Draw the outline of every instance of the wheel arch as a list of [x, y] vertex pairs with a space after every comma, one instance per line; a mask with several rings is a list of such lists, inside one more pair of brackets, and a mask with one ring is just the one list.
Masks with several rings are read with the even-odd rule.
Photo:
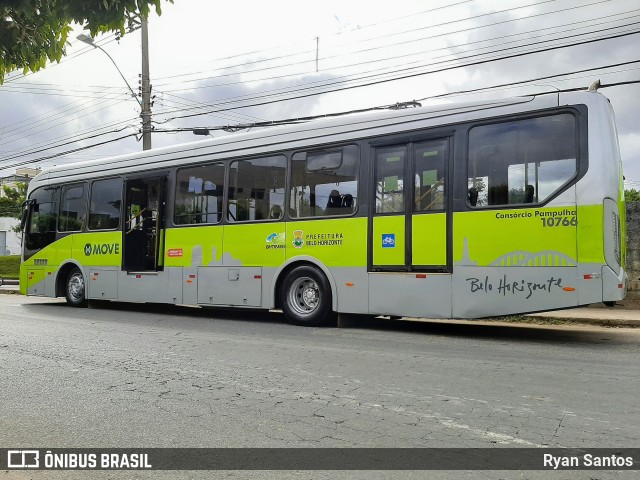
[[307, 256], [297, 256], [288, 260], [277, 269], [274, 275], [274, 280], [272, 283], [271, 296], [274, 300], [274, 304], [276, 308], [280, 308], [280, 291], [284, 280], [289, 272], [299, 266], [305, 265], [314, 267], [320, 270], [324, 275], [328, 281], [331, 289], [332, 307], [332, 311], [337, 311], [338, 300], [337, 297], [337, 289], [335, 280], [327, 266], [315, 258]]
[[55, 292], [55, 297], [64, 297], [65, 295], [67, 278], [70, 272], [74, 267], [79, 268], [85, 277], [85, 296], [88, 288], [87, 276], [85, 270], [81, 264], [74, 260], [69, 259], [62, 263], [58, 270], [56, 275]]

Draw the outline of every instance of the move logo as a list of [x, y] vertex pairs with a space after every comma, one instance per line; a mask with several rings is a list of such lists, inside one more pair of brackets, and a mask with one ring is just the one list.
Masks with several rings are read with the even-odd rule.
[[120, 244], [116, 243], [112, 243], [110, 244], [106, 243], [98, 244], [93, 244], [87, 243], [84, 247], [84, 252], [85, 256], [96, 255], [105, 255], [120, 254]]

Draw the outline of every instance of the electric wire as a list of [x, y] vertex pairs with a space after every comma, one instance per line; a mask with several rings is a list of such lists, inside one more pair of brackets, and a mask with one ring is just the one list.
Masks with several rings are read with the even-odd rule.
[[[611, 1], [612, 0], [600, 0], [592, 3], [531, 15], [526, 17], [506, 20], [453, 31], [449, 31], [438, 34], [411, 40], [410, 42], [422, 41], [471, 31], [519, 21], [528, 20], [535, 17], [557, 13], [565, 13], [572, 10], [578, 9], [582, 9]], [[516, 9], [525, 7], [523, 6], [475, 16], [469, 17], [463, 19], [431, 25], [417, 29], [415, 30], [431, 29], [440, 26], [472, 20], [481, 17], [510, 11]], [[237, 75], [238, 73], [247, 74], [282, 67], [295, 66], [300, 62], [259, 69], [226, 74], [216, 74], [215, 77]], [[406, 42], [387, 44], [381, 47], [353, 52], [347, 53], [350, 55], [361, 53], [382, 48], [389, 48], [399, 46]], [[163, 87], [168, 85], [172, 85], [176, 82], [166, 84], [158, 81], [163, 78], [174, 78], [175, 76], [170, 77], [160, 77], [154, 82], [157, 87]], [[399, 35], [408, 32], [401, 32], [374, 38], [373, 40]], [[181, 80], [181, 84], [192, 82], [202, 81], [204, 78], [189, 80]], [[546, 1], [528, 5], [527, 7], [544, 3], [548, 3], [556, 0], [546, 0]], [[341, 56], [346, 54], [343, 54], [332, 57], [323, 56], [322, 61]], [[589, 21], [596, 20], [602, 18], [609, 18], [600, 16]], [[345, 45], [340, 45], [335, 48], [343, 49]], [[256, 62], [273, 60], [271, 59], [257, 60]], [[316, 60], [310, 60], [302, 63], [310, 63]], [[625, 14], [624, 13], [612, 14], [615, 16]], [[550, 28], [562, 28], [562, 25], [557, 27], [547, 27]], [[182, 77], [186, 74], [181, 74], [176, 77]], [[301, 52], [308, 53], [312, 51]], [[248, 62], [249, 65], [254, 62]], [[637, 11], [637, 9], [629, 12]]]
[[[352, 85], [344, 86], [337, 90], [328, 90], [327, 92], [323, 92], [313, 93], [313, 95], [318, 95], [324, 93], [342, 90], [352, 88], [358, 88], [370, 85], [371, 84], [382, 83], [399, 79], [394, 77], [392, 78], [387, 78], [383, 79], [378, 82], [368, 84], [360, 85]], [[188, 108], [186, 108], [179, 110], [173, 110], [173, 112], [167, 112], [162, 115], [168, 115], [179, 111], [183, 111], [196, 108], [202, 109], [209, 108], [213, 105], [209, 104], [203, 104], [200, 106], [191, 106], [189, 103], [181, 105]], [[228, 111], [238, 108], [247, 108], [253, 106], [262, 105], [266, 103], [257, 103], [259, 104], [250, 105], [239, 107], [235, 107], [231, 109], [220, 109], [216, 112], [219, 116], [223, 112], [232, 113]], [[322, 85], [318, 85], [312, 88], [318, 89], [321, 88], [325, 88], [332, 85], [339, 85], [340, 83], [335, 82]], [[269, 98], [263, 95], [264, 96], [252, 97], [243, 97], [246, 101], [250, 101], [256, 99]], [[273, 101], [293, 100], [291, 99], [304, 98], [299, 96], [295, 96], [297, 97], [275, 100]], [[380, 77], [384, 75], [392, 75], [396, 73], [395, 71], [391, 72], [387, 72], [379, 74]], [[417, 73], [414, 75], [424, 75], [429, 74], [434, 72], [430, 71]], [[598, 39], [590, 40], [593, 41], [597, 41], [604, 40], [612, 38], [618, 38], [617, 36], [615, 37], [609, 37]], [[446, 68], [461, 68], [469, 65], [457, 65]], [[522, 54], [516, 55], [519, 56], [526, 55], [532, 53], [536, 53], [540, 51], [536, 50], [535, 52], [527, 52]], [[180, 118], [185, 118], [188, 116], [184, 116], [180, 117], [174, 117], [173, 119], [165, 120], [165, 122]], [[202, 112], [197, 115], [211, 115], [211, 112]], [[539, 2], [532, 5], [536, 5], [544, 3], [548, 3], [553, 0], [548, 0], [544, 2]], [[486, 40], [482, 40], [474, 43], [487, 42], [495, 39], [488, 39]], [[492, 59], [486, 61], [495, 61], [505, 59], [503, 58], [498, 58]], [[180, 105], [180, 103], [174, 100], [170, 100], [172, 101], [166, 103], [171, 103]], [[392, 34], [381, 38], [384, 38], [395, 35], [400, 35], [399, 31], [398, 33]], [[288, 91], [290, 93], [292, 92], [305, 91], [302, 89]], [[626, 35], [632, 35], [639, 32], [627, 32]], [[562, 48], [566, 47], [566, 45], [562, 46], [557, 46], [553, 48]], [[164, 93], [167, 95], [174, 95], [169, 91]], [[558, 39], [554, 39], [552, 40], [547, 40], [544, 42], [552, 42]], [[547, 29], [560, 28], [559, 26], [557, 27], [547, 27]], [[448, 60], [448, 62], [452, 62], [460, 59], [451, 59], [453, 60]], [[583, 21], [584, 22], [593, 21], [596, 19], [592, 19]], [[603, 2], [596, 2], [593, 4], [589, 4], [592, 5], [598, 4]], [[368, 77], [362, 77], [357, 80], [362, 80]], [[113, 132], [105, 132], [102, 134], [115, 133]], [[486, 26], [474, 27], [477, 28], [483, 28]], [[513, 19], [509, 21], [519, 20], [521, 19]], [[192, 102], [187, 99], [183, 99], [188, 102]], [[419, 67], [414, 68], [424, 68], [424, 66]], [[279, 95], [287, 93], [288, 92], [284, 92]], [[377, 77], [371, 76], [372, 79]], [[497, 52], [489, 52], [494, 54]], [[557, 76], [549, 76], [549, 78]], [[548, 77], [540, 77], [543, 79]], [[618, 27], [611, 27], [614, 28], [620, 28]], [[235, 118], [233, 117], [226, 117], [229, 118]], [[619, 13], [614, 15], [620, 15]], [[573, 44], [568, 46], [574, 46]], [[92, 49], [90, 46], [88, 49]], [[467, 3], [465, 2], [459, 2], [462, 3]], [[523, 7], [517, 7], [520, 8], [525, 8]], [[497, 12], [491, 12], [494, 13], [499, 13]], [[407, 78], [405, 77], [399, 77], [402, 78]], [[272, 102], [266, 102], [269, 103], [274, 103]], [[489, 13], [485, 15], [490, 15]], [[543, 43], [542, 41], [538, 43]], [[590, 68], [586, 70], [591, 70]], [[39, 94], [44, 94], [43, 92]], [[201, 103], [200, 101], [196, 103]], [[56, 146], [52, 148], [57, 148]], [[475, 57], [476, 55], [471, 56]], [[311, 90], [311, 87], [308, 89]], [[519, 48], [524, 46], [520, 46]], [[604, 1], [610, 1], [606, 0]]]
[[[450, 66], [445, 66], [422, 72], [414, 72], [397, 75], [387, 78], [375, 80], [367, 80], [365, 77], [365, 83], [354, 85], [339, 86], [339, 84], [345, 82], [334, 82], [324, 85], [324, 87], [334, 87], [320, 92], [313, 92], [305, 93], [303, 89], [292, 89], [290, 93], [300, 92], [299, 94], [291, 96], [287, 98], [267, 99], [262, 100], [249, 105], [233, 105], [225, 107], [227, 110], [245, 108], [262, 105], [271, 104], [277, 102], [294, 100], [331, 92], [343, 91], [366, 86], [371, 86], [398, 80], [411, 78], [466, 67], [480, 65], [501, 60], [506, 60], [520, 57], [534, 53], [542, 53], [562, 48], [588, 44], [599, 41], [607, 40], [624, 37], [640, 33], [640, 31], [635, 31], [622, 34], [612, 35], [605, 38], [593, 39], [556, 46], [551, 46], [523, 53], [512, 53], [488, 59], [474, 60], [466, 63]], [[222, 111], [227, 111], [218, 108], [208, 111], [176, 116], [164, 121], [164, 123], [177, 119], [205, 115]], [[226, 105], [238, 102], [230, 100], [228, 101], [219, 102], [219, 105]], [[259, 100], [266, 97], [264, 95], [251, 97], [252, 100]], [[403, 70], [415, 70], [415, 68], [398, 70], [399, 73]]]
[[[336, 77], [335, 81], [340, 78], [348, 78], [347, 82], [353, 82], [361, 78], [372, 78], [376, 76], [375, 72], [379, 72], [381, 70], [371, 70], [373, 71], [363, 72], [360, 78], [351, 76], [345, 77]], [[323, 79], [318, 81], [305, 83], [305, 88], [318, 88], [327, 84]], [[473, 57], [478, 55], [472, 55], [474, 56], [459, 57], [432, 63], [432, 65], [450, 62]], [[221, 100], [229, 100], [234, 99], [238, 100], [242, 99], [247, 100], [254, 98], [262, 98], [263, 94], [258, 96], [257, 94], [252, 97], [242, 96], [227, 98]], [[283, 93], [291, 90], [289, 87], [283, 87], [281, 88], [261, 93], [275, 94], [279, 91]], [[401, 65], [409, 65], [417, 62], [405, 62]], [[376, 75], [387, 75], [391, 72], [383, 72]], [[424, 68], [425, 64], [422, 64], [418, 67], [412, 67], [415, 68]], [[563, 40], [574, 36], [562, 37]], [[521, 46], [517, 47], [511, 47], [511, 49], [523, 47]], [[411, 69], [406, 67], [402, 70], [409, 70]], [[498, 52], [499, 51], [489, 52], [491, 54]], [[554, 41], [558, 39], [547, 40], [550, 41]], [[502, 51], [510, 50], [508, 49], [503, 49]], [[439, 59], [443, 57], [435, 57]], [[546, 43], [544, 42], [536, 42], [539, 43]], [[392, 73], [399, 71], [395, 70]], [[636, 24], [640, 24], [638, 21]]]
[[[22, 161], [11, 165], [3, 165], [2, 168], [12, 168], [28, 164], [42, 162], [54, 158], [67, 155], [71, 153], [88, 149], [121, 140], [128, 137], [135, 136], [135, 134], [131, 134], [87, 146], [81, 147], [63, 152], [52, 154], [48, 156], [39, 158]], [[372, 107], [368, 109], [362, 109], [355, 111], [345, 112], [309, 117], [289, 119], [278, 121], [266, 122], [271, 125], [279, 125], [297, 123], [311, 119], [331, 117], [352, 113], [376, 110], [383, 108], [388, 108], [389, 106], [384, 107]], [[602, 85], [598, 88], [607, 88], [633, 84], [640, 84], [640, 80], [618, 82], [610, 84]], [[555, 94], [561, 92], [584, 91], [584, 87], [572, 88], [538, 93], [535, 95]], [[226, 130], [228, 126], [220, 126], [218, 127], [210, 127], [213, 129]], [[172, 130], [175, 131], [183, 131], [181, 130]]]

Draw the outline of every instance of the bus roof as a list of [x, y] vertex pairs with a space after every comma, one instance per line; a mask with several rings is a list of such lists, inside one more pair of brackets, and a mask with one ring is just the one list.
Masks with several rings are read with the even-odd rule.
[[31, 182], [29, 191], [41, 185], [62, 181], [77, 181], [95, 178], [99, 176], [133, 174], [140, 171], [142, 166], [146, 170], [172, 168], [226, 158], [270, 153], [312, 145], [316, 148], [321, 145], [342, 142], [379, 135], [450, 125], [473, 120], [580, 103], [588, 104], [597, 101], [608, 101], [601, 94], [574, 92], [559, 94], [508, 98], [460, 103], [451, 103], [397, 110], [386, 110], [336, 116], [287, 125], [267, 127], [251, 131], [224, 135], [219, 137], [116, 156], [55, 166], [38, 174]]

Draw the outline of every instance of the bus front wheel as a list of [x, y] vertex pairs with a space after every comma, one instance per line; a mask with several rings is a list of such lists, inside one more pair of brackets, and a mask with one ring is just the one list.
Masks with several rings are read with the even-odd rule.
[[84, 307], [87, 305], [86, 294], [86, 287], [84, 277], [79, 268], [75, 267], [69, 272], [66, 283], [66, 300], [69, 305], [75, 307]]
[[331, 290], [329, 283], [325, 276], [315, 268], [307, 265], [297, 267], [287, 274], [281, 289], [281, 304], [284, 315], [291, 323], [304, 326], [317, 326], [327, 324], [333, 316]]

